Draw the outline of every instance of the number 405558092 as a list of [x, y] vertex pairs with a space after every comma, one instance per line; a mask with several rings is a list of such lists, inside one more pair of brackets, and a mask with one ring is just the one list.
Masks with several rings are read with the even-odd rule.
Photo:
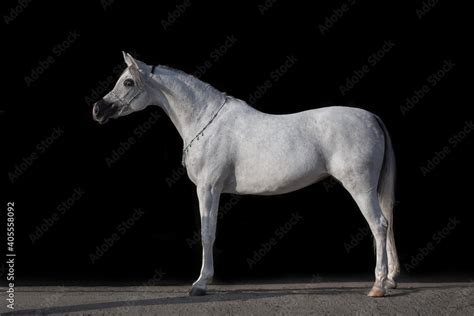
[[14, 226], [14, 208], [15, 206], [14, 202], [8, 202], [7, 205], [7, 251], [13, 253], [14, 251], [15, 231]]

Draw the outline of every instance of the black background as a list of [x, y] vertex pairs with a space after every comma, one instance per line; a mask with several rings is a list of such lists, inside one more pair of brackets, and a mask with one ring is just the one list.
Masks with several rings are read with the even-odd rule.
[[[162, 22], [185, 1], [141, 2], [116, 0], [81, 2], [31, 2], [8, 24], [2, 22], [4, 84], [1, 120], [2, 135], [6, 135], [2, 163], [7, 190], [2, 190], [2, 199], [16, 202], [16, 226], [17, 278], [25, 282], [36, 279], [63, 282], [71, 280], [147, 280], [159, 269], [166, 274], [163, 280], [198, 277], [201, 257], [199, 242], [189, 248], [188, 241], [200, 226], [194, 185], [183, 174], [170, 186], [170, 177], [180, 173], [182, 141], [168, 118], [157, 106], [102, 126], [91, 120], [91, 96], [110, 75], [117, 79], [117, 65], [124, 67], [121, 51], [128, 51], [147, 64], [165, 64], [193, 74], [208, 59], [212, 65], [200, 78], [218, 89], [246, 101], [291, 55], [298, 60], [253, 106], [270, 113], [288, 113], [330, 105], [352, 105], [372, 111], [384, 120], [392, 136], [398, 163], [397, 204], [395, 211], [396, 239], [404, 275], [472, 273], [472, 185], [468, 184], [472, 177], [472, 131], [425, 176], [421, 170], [450, 140], [473, 118], [466, 98], [468, 83], [463, 79], [466, 66], [458, 53], [464, 50], [462, 9], [440, 1], [420, 19], [415, 11], [423, 6], [423, 1], [402, 6], [399, 2], [356, 1], [323, 35], [318, 27], [346, 2], [326, 1], [317, 5], [277, 0], [262, 14], [263, 1], [249, 4], [193, 1], [165, 29]], [[367, 224], [348, 193], [339, 186], [324, 182], [287, 195], [268, 197], [244, 196], [219, 219], [215, 256], [216, 277], [224, 279], [294, 275], [372, 274], [374, 263], [371, 237], [367, 236], [348, 253], [344, 246]], [[95, 264], [88, 256], [117, 230], [117, 225], [131, 216], [135, 208], [141, 208], [145, 214]], [[250, 270], [247, 260], [285, 224], [296, 211], [303, 217], [266, 256]], [[340, 86], [390, 39], [395, 45], [346, 95], [341, 95]], [[116, 162], [108, 168], [106, 159], [148, 119], [153, 111], [164, 116]], [[58, 126], [65, 132], [12, 183], [8, 175]], [[401, 108], [445, 62], [450, 60], [456, 65], [404, 116]], [[85, 194], [32, 244], [30, 235], [57, 211], [57, 207], [71, 196], [75, 188], [83, 189]], [[455, 217], [460, 223], [409, 272], [404, 267]], [[51, 54], [55, 60], [29, 85], [26, 78]], [[211, 53], [224, 44], [229, 35], [238, 40], [216, 61]], [[66, 40], [71, 31], [80, 35], [58, 57], [56, 46]], [[1, 12], [8, 16], [19, 2], [9, 0]], [[221, 204], [231, 203], [231, 196], [223, 196]], [[111, 90], [113, 82], [107, 81], [104, 91]]]

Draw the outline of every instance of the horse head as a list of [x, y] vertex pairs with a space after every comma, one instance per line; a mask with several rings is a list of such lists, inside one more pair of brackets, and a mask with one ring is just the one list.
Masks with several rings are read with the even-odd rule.
[[133, 58], [130, 54], [123, 52], [123, 56], [127, 67], [117, 81], [113, 89], [101, 99], [94, 104], [92, 112], [94, 120], [102, 124], [106, 123], [109, 119], [113, 119], [130, 114], [134, 112], [142, 110], [152, 103], [152, 97], [149, 91], [148, 79], [152, 73], [152, 69], [146, 64]]

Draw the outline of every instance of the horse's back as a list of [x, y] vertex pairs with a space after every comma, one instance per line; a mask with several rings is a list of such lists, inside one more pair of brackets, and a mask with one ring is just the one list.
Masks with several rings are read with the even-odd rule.
[[362, 144], [367, 137], [375, 138], [375, 127], [372, 114], [362, 109], [343, 107], [328, 107], [284, 115], [273, 115], [260, 112], [251, 108], [244, 108], [237, 114], [231, 116], [231, 120], [224, 125], [230, 138], [226, 140], [226, 146], [231, 146], [228, 159], [232, 161], [233, 175], [232, 192], [256, 194], [276, 194], [289, 192], [299, 189], [317, 181], [331, 173], [331, 169], [339, 156], [347, 156], [343, 159], [350, 159], [350, 155], [361, 151], [369, 151]]

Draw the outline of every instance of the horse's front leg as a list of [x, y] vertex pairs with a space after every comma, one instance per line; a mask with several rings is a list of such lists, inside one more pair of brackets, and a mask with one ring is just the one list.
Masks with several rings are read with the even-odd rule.
[[189, 294], [192, 296], [206, 295], [207, 284], [212, 278], [214, 273], [213, 260], [213, 245], [215, 240], [216, 228], [220, 194], [221, 192], [211, 185], [198, 185], [197, 189], [197, 193], [199, 201], [201, 224], [202, 254], [202, 266], [199, 278], [195, 281]]

